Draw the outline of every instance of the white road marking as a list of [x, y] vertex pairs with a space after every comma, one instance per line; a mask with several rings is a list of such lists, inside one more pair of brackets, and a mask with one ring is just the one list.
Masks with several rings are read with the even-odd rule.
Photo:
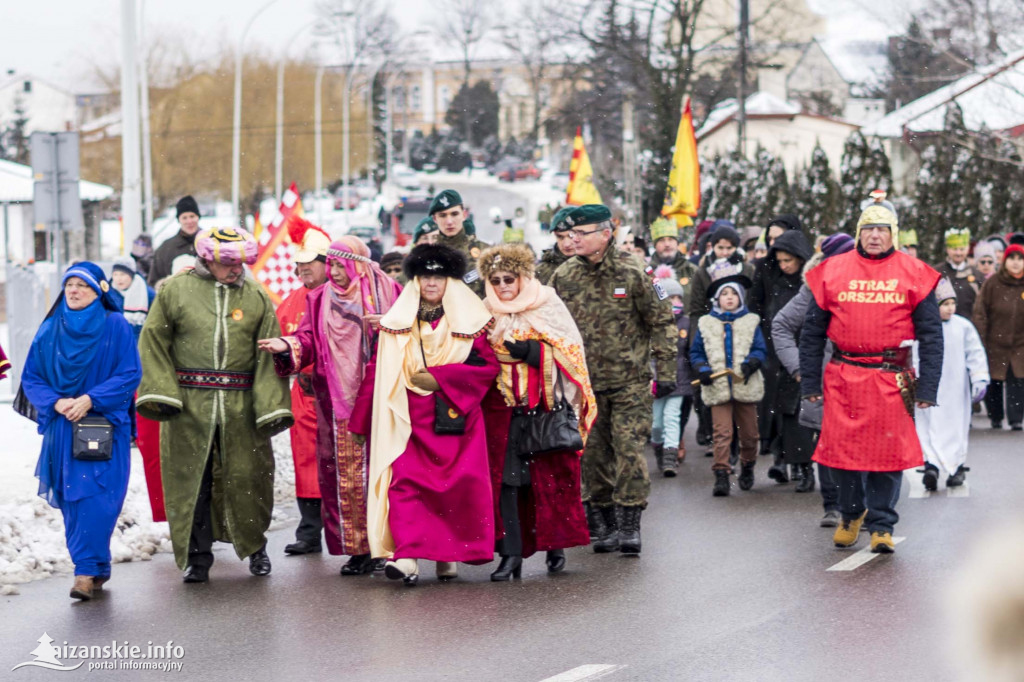
[[949, 488], [948, 486], [946, 489], [947, 497], [970, 497], [970, 491], [969, 484], [965, 481], [963, 485]]
[[926, 490], [922, 481], [922, 476], [915, 471], [910, 471], [905, 477], [909, 485], [909, 498], [925, 498], [930, 497], [936, 493]]
[[[848, 557], [842, 561], [828, 568], [827, 571], [852, 571], [881, 555], [870, 552], [870, 546], [869, 545]], [[893, 537], [894, 544], [899, 544], [907, 538], [904, 537]]]
[[593, 680], [603, 677], [612, 673], [625, 667], [624, 665], [606, 664], [588, 664], [579, 666], [570, 670], [542, 680], [540, 682], [579, 682]]

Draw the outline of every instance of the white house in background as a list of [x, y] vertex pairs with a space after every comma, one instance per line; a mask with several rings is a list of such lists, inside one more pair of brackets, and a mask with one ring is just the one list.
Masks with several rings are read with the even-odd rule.
[[[828, 103], [847, 121], [864, 126], [885, 116], [885, 100], [872, 96], [883, 83], [888, 70], [888, 47], [885, 41], [815, 38], [806, 45], [800, 59], [786, 77], [786, 91], [789, 99], [801, 102], [813, 112], [812, 103]], [[826, 113], [819, 108], [815, 113]]]
[[[16, 262], [27, 263], [35, 258], [35, 235], [32, 204], [34, 182], [31, 167], [0, 159], [0, 239], [0, 254]], [[81, 180], [79, 184], [80, 197], [83, 203], [103, 201], [113, 195], [114, 189], [108, 186]]]
[[26, 133], [37, 131], [60, 132], [76, 129], [76, 101], [74, 95], [62, 89], [32, 75], [9, 71], [0, 78], [0, 128], [5, 127], [16, 118], [15, 109], [22, 108], [27, 119]]
[[865, 135], [882, 138], [886, 143], [897, 191], [904, 192], [913, 187], [919, 170], [919, 151], [921, 144], [942, 131], [948, 105], [954, 102], [962, 109], [966, 128], [971, 131], [985, 130], [1015, 138], [1024, 134], [1024, 49], [1010, 54], [1002, 61], [965, 76], [899, 108], [877, 121], [864, 127], [862, 131]]
[[[814, 147], [819, 142], [828, 156], [831, 168], [837, 173], [841, 161], [845, 140], [858, 126], [848, 122], [820, 115], [804, 113], [802, 107], [794, 102], [786, 101], [766, 92], [757, 92], [746, 99], [746, 148], [748, 157], [753, 158], [759, 145], [781, 158], [791, 179], [810, 162]], [[699, 153], [707, 158], [736, 148], [738, 133], [736, 121], [738, 106], [734, 98], [723, 102], [713, 109], [696, 134]]]

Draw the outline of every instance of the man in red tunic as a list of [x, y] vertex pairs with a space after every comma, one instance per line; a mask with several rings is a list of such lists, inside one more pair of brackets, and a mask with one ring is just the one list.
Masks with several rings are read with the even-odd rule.
[[[318, 479], [317, 452], [317, 416], [312, 384], [312, 365], [297, 374], [291, 388], [292, 411], [296, 421], [290, 431], [295, 476], [296, 494], [301, 519], [296, 531], [296, 542], [285, 546], [285, 554], [296, 555], [322, 552], [321, 536], [323, 528], [321, 514], [321, 494]], [[297, 276], [304, 286], [290, 293], [281, 303], [276, 312], [284, 335], [294, 334], [306, 312], [306, 294], [327, 282], [326, 255], [331, 239], [325, 232], [305, 221], [292, 221], [295, 227], [289, 226], [291, 240], [300, 246], [293, 258], [296, 264]]]
[[[934, 405], [941, 372], [943, 340], [939, 309], [932, 293], [940, 275], [928, 265], [899, 251], [897, 218], [887, 207], [871, 205], [858, 220], [857, 249], [827, 260], [807, 274], [807, 283], [813, 295], [800, 340], [802, 396], [812, 402], [825, 398], [822, 431], [813, 459], [835, 470], [842, 521], [832, 538], [837, 548], [855, 545], [863, 522], [871, 533], [871, 551], [878, 553], [894, 552], [892, 533], [898, 518], [895, 508], [900, 492], [903, 470], [923, 465], [923, 456], [912, 416], [914, 404], [923, 409]], [[920, 371], [915, 394], [910, 351], [913, 340], [919, 343]], [[822, 391], [822, 368], [826, 336], [834, 345], [833, 357], [825, 369]]]

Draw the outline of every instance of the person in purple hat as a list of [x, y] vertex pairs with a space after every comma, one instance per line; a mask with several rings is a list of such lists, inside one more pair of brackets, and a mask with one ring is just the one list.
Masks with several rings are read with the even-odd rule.
[[[812, 296], [810, 290], [805, 283], [794, 297], [777, 313], [772, 322], [772, 337], [776, 354], [785, 372], [796, 382], [800, 382], [799, 335]], [[818, 475], [825, 514], [819, 523], [823, 527], [834, 527], [839, 523], [838, 489], [832, 478], [828, 467], [818, 463]], [[854, 248], [854, 239], [846, 233], [837, 233], [830, 236], [822, 243], [821, 252], [813, 256], [805, 265], [803, 271], [804, 275], [829, 257], [848, 252]], [[799, 427], [812, 431], [815, 442], [821, 427], [823, 404], [800, 401], [795, 414], [785, 416], [783, 420], [796, 421]], [[804, 468], [804, 479], [797, 488], [797, 492], [808, 492], [814, 489], [813, 467], [808, 463]], [[825, 363], [832, 353], [827, 348]]]

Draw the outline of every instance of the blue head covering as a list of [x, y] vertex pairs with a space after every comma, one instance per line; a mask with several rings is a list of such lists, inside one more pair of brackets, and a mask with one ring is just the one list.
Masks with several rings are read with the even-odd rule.
[[71, 310], [62, 291], [55, 304], [37, 332], [34, 345], [38, 347], [39, 371], [53, 390], [64, 397], [75, 397], [79, 395], [82, 386], [100, 347], [108, 312], [121, 312], [101, 268], [90, 262], [82, 262], [69, 267], [62, 279], [62, 286], [73, 276], [86, 282], [97, 293], [98, 298], [81, 310]]

